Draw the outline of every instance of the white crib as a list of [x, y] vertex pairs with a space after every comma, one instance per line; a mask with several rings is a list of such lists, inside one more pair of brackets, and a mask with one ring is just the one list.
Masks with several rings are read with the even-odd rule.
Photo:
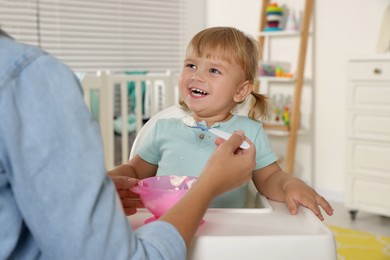
[[[128, 116], [130, 112], [134, 112], [136, 121], [136, 135], [143, 125], [143, 119], [149, 118], [158, 112], [167, 107], [177, 104], [178, 100], [177, 85], [178, 77], [169, 71], [165, 73], [155, 74], [132, 75], [126, 74], [111, 74], [107, 72], [99, 73], [95, 75], [86, 75], [82, 81], [82, 85], [84, 92], [84, 98], [88, 108], [92, 111], [93, 101], [92, 96], [98, 103], [98, 112], [95, 116], [99, 122], [104, 147], [105, 157], [105, 163], [108, 170], [115, 166], [114, 121], [114, 112], [115, 108], [120, 110], [119, 115], [121, 119], [121, 163], [128, 162], [130, 148], [129, 145], [128, 134], [122, 134], [129, 132], [128, 125]], [[129, 111], [129, 92], [128, 83], [133, 82], [135, 89], [135, 111]], [[142, 81], [146, 85], [144, 95], [144, 99], [142, 93]]]

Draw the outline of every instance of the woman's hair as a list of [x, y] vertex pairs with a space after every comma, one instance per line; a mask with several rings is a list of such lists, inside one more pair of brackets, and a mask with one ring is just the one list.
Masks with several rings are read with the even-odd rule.
[[[239, 30], [231, 27], [211, 27], [201, 31], [194, 36], [187, 47], [187, 55], [190, 53], [199, 57], [214, 58], [220, 59], [230, 63], [233, 62], [241, 66], [245, 74], [245, 79], [251, 82], [256, 90], [259, 83], [258, 78], [258, 61], [259, 46], [258, 42], [251, 37], [246, 35]], [[267, 114], [267, 98], [263, 95], [252, 91], [251, 93], [254, 100], [248, 113], [248, 117], [258, 121], [261, 118], [265, 118]], [[184, 102], [180, 103], [185, 108], [189, 109]]]

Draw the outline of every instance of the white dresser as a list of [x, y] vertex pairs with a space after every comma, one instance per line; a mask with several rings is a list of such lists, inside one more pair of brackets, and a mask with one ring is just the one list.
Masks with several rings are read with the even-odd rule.
[[347, 152], [346, 205], [350, 210], [352, 219], [354, 219], [358, 210], [374, 213], [386, 216], [390, 216], [390, 55], [383, 56], [359, 57], [349, 59], [348, 64], [347, 121]]

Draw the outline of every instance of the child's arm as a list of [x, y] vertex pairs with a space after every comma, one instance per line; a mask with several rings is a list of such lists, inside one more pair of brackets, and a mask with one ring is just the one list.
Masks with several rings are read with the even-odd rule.
[[108, 172], [109, 177], [110, 176], [125, 176], [134, 178], [139, 179], [143, 179], [149, 177], [155, 176], [157, 171], [157, 165], [151, 164], [147, 162], [142, 159], [137, 154], [136, 156], [126, 163], [118, 166]]
[[299, 179], [284, 172], [282, 170], [276, 162], [254, 172], [253, 177], [253, 181], [258, 191], [268, 198], [276, 201], [285, 202], [290, 211], [291, 214], [296, 214], [298, 210], [298, 206], [302, 205], [312, 210], [320, 220], [325, 220], [321, 212], [320, 207], [322, 207], [328, 215], [333, 215], [333, 210], [330, 204], [312, 188]]

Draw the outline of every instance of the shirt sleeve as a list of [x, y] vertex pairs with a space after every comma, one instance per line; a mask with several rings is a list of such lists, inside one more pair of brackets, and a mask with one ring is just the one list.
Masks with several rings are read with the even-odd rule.
[[[89, 112], [83, 100], [80, 85], [71, 71], [65, 66], [49, 55], [42, 55], [31, 61], [24, 60], [15, 66], [16, 73], [11, 74], [6, 87], [0, 91], [0, 115], [2, 122], [0, 128], [0, 148], [1, 156], [0, 168], [4, 169], [11, 187], [14, 202], [19, 212], [19, 217], [22, 221], [14, 231], [20, 230], [21, 241], [30, 239], [30, 243], [23, 242], [23, 246], [37, 247], [46, 259], [185, 259], [185, 246], [184, 241], [176, 229], [168, 223], [163, 222], [147, 225], [134, 232], [124, 214], [113, 184], [106, 174], [102, 144], [98, 125]], [[1, 185], [1, 195], [5, 185]], [[8, 223], [0, 223], [2, 227]], [[1, 216], [0, 221], [6, 221]]]
[[265, 167], [277, 161], [277, 157], [273, 151], [272, 152], [271, 146], [269, 142], [269, 140], [262, 126], [261, 124], [261, 126], [257, 136], [254, 142], [256, 149], [256, 165], [255, 170], [257, 170]]
[[136, 152], [141, 158], [151, 164], [159, 165], [157, 164], [159, 163], [161, 158], [160, 149], [156, 142], [158, 141], [156, 139], [159, 122], [160, 121], [156, 121], [156, 123], [147, 131], [142, 139], [142, 144], [140, 144], [138, 149]]

